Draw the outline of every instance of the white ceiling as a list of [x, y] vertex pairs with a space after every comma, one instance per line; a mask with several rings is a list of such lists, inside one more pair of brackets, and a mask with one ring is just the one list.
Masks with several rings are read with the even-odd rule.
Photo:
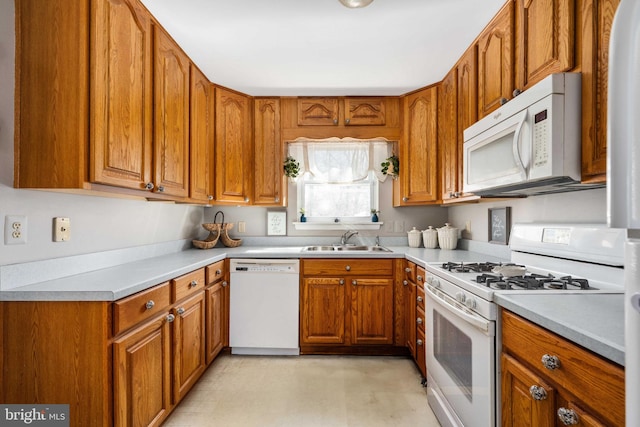
[[347, 9], [337, 0], [141, 0], [145, 5], [212, 82], [255, 96], [336, 95], [400, 95], [441, 80], [505, 2], [505, 0], [375, 0], [365, 9]]

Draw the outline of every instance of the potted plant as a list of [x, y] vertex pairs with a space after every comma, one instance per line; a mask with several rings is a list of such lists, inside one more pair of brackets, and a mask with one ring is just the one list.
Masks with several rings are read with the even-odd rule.
[[375, 209], [371, 209], [371, 215], [372, 213], [371, 220], [373, 222], [378, 222], [379, 218], [378, 217], [378, 213], [380, 213], [380, 211]]
[[306, 222], [306, 219], [305, 212], [304, 208], [300, 208], [299, 213], [300, 211], [300, 222]]
[[388, 158], [383, 162], [381, 164], [382, 170], [381, 170], [383, 174], [391, 176], [394, 179], [396, 179], [399, 173], [399, 160], [396, 155], [392, 155], [392, 156]]
[[284, 162], [284, 166], [283, 167], [285, 175], [292, 180], [299, 176], [300, 171], [299, 166], [300, 168], [299, 162], [295, 158], [291, 156], [287, 156]]

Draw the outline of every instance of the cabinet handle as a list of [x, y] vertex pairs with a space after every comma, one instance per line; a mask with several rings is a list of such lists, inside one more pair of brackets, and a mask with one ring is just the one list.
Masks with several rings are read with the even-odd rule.
[[579, 418], [577, 414], [574, 410], [562, 407], [557, 410], [558, 419], [565, 425], [577, 425], [579, 422]]
[[196, 287], [198, 285], [198, 281], [196, 280], [194, 280], [190, 282], [189, 285], [190, 288]]
[[418, 346], [422, 346], [423, 345], [423, 341], [420, 339], [419, 338], [416, 342], [416, 343]]
[[207, 198], [210, 202], [211, 201], [214, 199], [213, 195], [208, 195]]
[[554, 370], [559, 368], [560, 366], [560, 362], [559, 357], [546, 354], [544, 356], [543, 354], [541, 361], [544, 367], [550, 370]]
[[170, 315], [167, 315], [165, 319], [168, 323], [172, 323], [175, 319], [175, 316], [172, 314], [168, 314]]
[[413, 270], [409, 267], [405, 267], [405, 272], [407, 273], [409, 273]]
[[422, 302], [423, 300], [424, 299], [420, 296], [417, 296], [416, 300], [418, 301], [416, 302]]
[[346, 265], [346, 268], [345, 266], [346, 271], [350, 271], [351, 269], [350, 265]]
[[245, 203], [248, 203], [250, 201], [249, 197], [245, 197], [244, 200]]
[[408, 285], [408, 281], [407, 280], [403, 280], [403, 285], [406, 286]]
[[420, 325], [423, 323], [423, 319], [420, 317], [419, 317], [416, 319], [416, 323]]
[[403, 202], [408, 202], [409, 200], [409, 198], [405, 196], [405, 197], [402, 198]]
[[529, 390], [530, 394], [533, 399], [538, 401], [545, 400], [547, 397], [547, 393], [545, 389], [543, 387], [535, 385], [532, 385]]
[[334, 119], [333, 120], [333, 124], [336, 125], [338, 124], [338, 119], [336, 118]]
[[215, 272], [216, 277], [217, 276], [221, 275], [222, 271], [219, 269], [218, 268]]
[[423, 280], [423, 277], [420, 275], [417, 276], [417, 281], [420, 282], [424, 281]]
[[352, 285], [355, 286], [357, 285], [357, 280], [353, 279], [352, 281]]
[[153, 183], [151, 182], [150, 182], [146, 184], [145, 187], [146, 190], [153, 190], [155, 187]]
[[350, 119], [346, 118], [348, 119], [345, 119], [345, 124], [349, 125], [350, 123]]
[[185, 311], [184, 307], [178, 307], [176, 311], [178, 315], [180, 315], [184, 314]]
[[345, 282], [344, 279], [340, 279], [339, 283], [340, 285], [344, 285]]
[[162, 192], [161, 193], [165, 191], [165, 190], [164, 186], [158, 186], [158, 192]]
[[222, 284], [223, 288], [224, 287], [228, 286], [228, 282], [227, 281], [223, 281]]
[[152, 309], [155, 305], [155, 302], [152, 300], [150, 300], [146, 302], [145, 306], [147, 310], [148, 310]]

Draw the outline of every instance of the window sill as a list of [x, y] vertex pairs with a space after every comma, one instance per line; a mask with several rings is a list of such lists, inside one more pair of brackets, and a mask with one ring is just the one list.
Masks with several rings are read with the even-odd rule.
[[308, 222], [293, 222], [294, 227], [298, 230], [344, 230], [348, 229], [357, 230], [379, 230], [384, 222], [370, 222], [352, 223], [346, 222], [330, 223]]

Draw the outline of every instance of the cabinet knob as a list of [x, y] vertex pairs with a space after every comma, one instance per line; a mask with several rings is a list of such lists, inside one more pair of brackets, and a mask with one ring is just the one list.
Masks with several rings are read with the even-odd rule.
[[165, 190], [164, 186], [158, 186], [158, 192], [162, 192], [161, 193], [165, 191]]
[[423, 319], [420, 317], [419, 317], [416, 319], [416, 323], [420, 325], [423, 323]]
[[417, 281], [420, 282], [424, 281], [423, 280], [423, 277], [420, 275], [417, 276]]
[[228, 286], [228, 282], [227, 281], [223, 281], [222, 284], [223, 288], [224, 287]]
[[577, 414], [574, 410], [562, 407], [557, 410], [558, 419], [565, 425], [577, 425], [579, 422], [579, 418]]
[[198, 281], [196, 280], [194, 280], [190, 282], [189, 285], [190, 288], [196, 287], [198, 285]]
[[336, 125], [338, 124], [338, 119], [336, 118], [333, 119], [333, 124]]
[[416, 302], [422, 302], [423, 300], [424, 299], [420, 296], [417, 296], [416, 300], [418, 301]]
[[222, 271], [219, 269], [218, 269], [215, 271], [215, 275], [218, 276], [222, 274]]
[[145, 187], [146, 190], [152, 190], [156, 187], [155, 186], [152, 182], [150, 182], [146, 184]]
[[418, 346], [422, 346], [423, 344], [423, 340], [419, 339], [416, 341], [416, 343]]
[[250, 201], [249, 197], [245, 197], [244, 200], [245, 203], [248, 203]]
[[184, 307], [178, 307], [176, 311], [178, 315], [180, 315], [184, 314], [185, 311]]
[[214, 199], [213, 195], [208, 195], [207, 198], [210, 202], [211, 201]]
[[155, 302], [152, 300], [150, 300], [146, 302], [145, 306], [147, 310], [148, 310], [152, 309], [155, 305]]
[[560, 366], [560, 362], [559, 357], [546, 354], [544, 356], [543, 354], [541, 361], [544, 367], [550, 370], [554, 370], [559, 368]]
[[345, 124], [349, 125], [350, 123], [350, 119], [346, 118], [348, 119], [345, 119]]
[[353, 279], [352, 281], [352, 285], [355, 286], [357, 285], [357, 280]]
[[339, 283], [340, 285], [344, 285], [345, 282], [344, 279], [340, 279]]
[[167, 315], [165, 319], [168, 323], [172, 323], [175, 319], [175, 316], [172, 314], [168, 314], [170, 315]]
[[413, 270], [409, 267], [405, 267], [405, 272], [407, 273], [409, 273]]
[[543, 387], [535, 385], [532, 385], [529, 390], [530, 394], [533, 399], [538, 401], [545, 400], [547, 397], [547, 393], [545, 389]]
[[346, 271], [350, 271], [351, 269], [350, 265], [348, 265], [345, 267]]
[[408, 281], [407, 280], [403, 280], [403, 285], [406, 286], [408, 285]]
[[276, 196], [274, 200], [277, 204], [278, 203], [280, 202], [280, 198]]
[[405, 197], [402, 198], [403, 202], [408, 202], [409, 198], [405, 196]]

